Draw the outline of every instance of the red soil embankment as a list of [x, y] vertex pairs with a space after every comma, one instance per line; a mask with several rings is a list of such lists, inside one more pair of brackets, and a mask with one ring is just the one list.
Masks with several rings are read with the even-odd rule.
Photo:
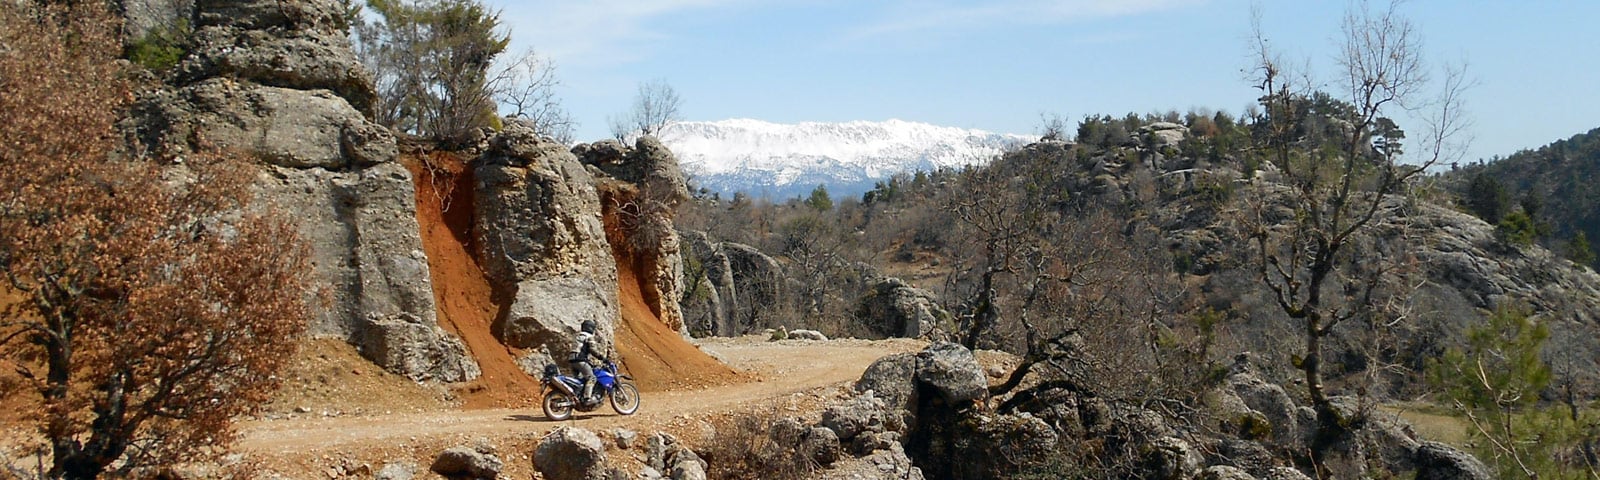
[[527, 407], [536, 403], [540, 387], [537, 380], [526, 374], [515, 364], [513, 352], [493, 335], [491, 327], [510, 301], [495, 289], [473, 254], [474, 241], [472, 233], [474, 221], [473, 174], [461, 158], [446, 152], [431, 152], [424, 156], [404, 155], [401, 160], [412, 173], [416, 190], [417, 215], [424, 248], [427, 254], [439, 324], [462, 339], [482, 371], [482, 376], [458, 390], [465, 408]]
[[618, 296], [620, 305], [621, 321], [617, 322], [615, 342], [624, 371], [634, 377], [641, 391], [658, 391], [705, 387], [750, 381], [756, 377], [735, 370], [703, 352], [661, 321], [656, 310], [646, 300], [646, 292], [655, 292], [638, 273], [645, 270], [649, 260], [633, 253], [628, 245], [626, 235], [615, 205], [627, 203], [614, 200], [619, 193], [602, 191], [605, 229], [618, 269]]

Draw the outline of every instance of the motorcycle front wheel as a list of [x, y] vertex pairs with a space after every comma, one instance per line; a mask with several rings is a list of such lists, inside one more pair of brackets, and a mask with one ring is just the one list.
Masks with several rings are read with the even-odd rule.
[[622, 415], [630, 415], [636, 412], [641, 404], [641, 399], [637, 388], [631, 383], [620, 383], [610, 392], [610, 397], [611, 403], [616, 412]]
[[574, 398], [559, 390], [555, 390], [547, 393], [544, 397], [542, 404], [543, 412], [549, 420], [556, 421], [561, 421], [570, 418], [573, 413], [576, 402]]

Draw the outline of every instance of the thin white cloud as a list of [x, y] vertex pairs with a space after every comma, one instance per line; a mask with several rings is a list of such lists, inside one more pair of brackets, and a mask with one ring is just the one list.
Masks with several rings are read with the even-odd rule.
[[752, 2], [748, 0], [540, 0], [530, 1], [508, 0], [488, 0], [490, 4], [502, 9], [502, 21], [512, 28], [513, 42], [524, 47], [531, 47], [565, 65], [605, 66], [625, 63], [643, 56], [651, 43], [667, 38], [666, 29], [652, 25], [653, 21], [670, 14], [727, 7]]
[[868, 40], [905, 34], [977, 29], [1011, 25], [1046, 25], [1093, 19], [1148, 14], [1200, 4], [1205, 0], [1002, 0], [975, 2], [910, 2], [890, 14], [891, 18], [863, 26], [845, 35], [849, 40]]

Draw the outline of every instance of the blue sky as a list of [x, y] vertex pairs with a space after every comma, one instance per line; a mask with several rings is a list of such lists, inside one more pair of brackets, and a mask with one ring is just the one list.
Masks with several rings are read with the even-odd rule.
[[[1258, 96], [1246, 78], [1252, 2], [1245, 0], [633, 0], [545, 1], [490, 0], [511, 30], [514, 51], [530, 48], [556, 61], [563, 103], [579, 123], [578, 141], [608, 137], [607, 116], [625, 112], [640, 82], [663, 79], [680, 93], [685, 120], [748, 118], [782, 122], [898, 119], [1011, 133], [1036, 132], [1042, 113], [1059, 114], [1072, 121], [1092, 113], [1124, 114], [1202, 108], [1240, 113]], [[1600, 127], [1600, 32], [1600, 1], [1472, 1], [1418, 0], [1401, 4], [1400, 11], [1418, 27], [1430, 63], [1465, 62], [1477, 83], [1466, 98], [1473, 143], [1464, 160], [1507, 154]], [[1331, 78], [1333, 45], [1347, 3], [1332, 1], [1260, 2], [1263, 29], [1275, 47], [1289, 58], [1302, 59], [1318, 77]]]

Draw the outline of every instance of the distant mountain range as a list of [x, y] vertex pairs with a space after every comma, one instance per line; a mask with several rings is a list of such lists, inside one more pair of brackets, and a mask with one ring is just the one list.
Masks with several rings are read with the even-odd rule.
[[705, 188], [729, 196], [737, 192], [778, 200], [807, 194], [821, 184], [836, 198], [860, 195], [896, 173], [984, 164], [1001, 153], [1037, 140], [1036, 136], [998, 133], [896, 120], [868, 122], [778, 124], [752, 119], [734, 119], [710, 122], [680, 122], [665, 129], [659, 137], [674, 151], [691, 182], [698, 188]]

